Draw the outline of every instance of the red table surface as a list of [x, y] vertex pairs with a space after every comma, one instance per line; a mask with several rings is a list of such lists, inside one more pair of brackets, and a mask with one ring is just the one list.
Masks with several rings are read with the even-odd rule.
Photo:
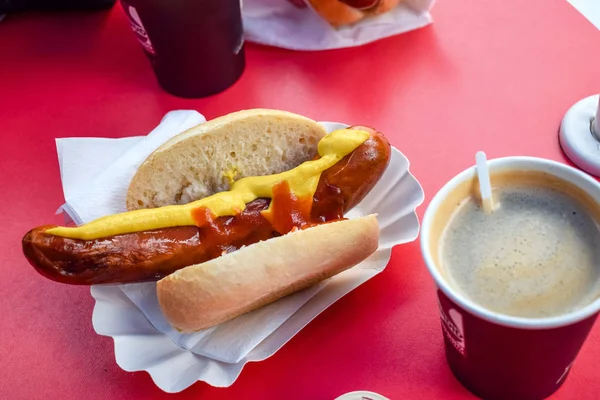
[[[0, 226], [0, 251], [3, 277], [0, 281], [0, 399], [93, 399], [206, 398], [332, 399], [348, 390], [370, 389], [394, 399], [440, 398], [451, 399], [473, 398], [452, 375], [444, 359], [440, 325], [433, 284], [421, 259], [418, 242], [396, 247], [386, 270], [330, 307], [270, 359], [247, 365], [232, 387], [220, 390], [201, 382], [174, 396], [159, 391], [146, 372], [128, 373], [116, 366], [111, 338], [96, 335], [90, 322], [94, 303], [87, 287], [66, 287], [43, 279], [28, 265], [21, 253], [20, 238], [31, 226], [61, 221], [52, 214], [63, 201], [54, 137], [87, 136], [116, 137], [146, 134], [171, 109], [197, 109], [210, 118], [243, 108], [270, 107], [294, 111], [317, 119], [376, 126], [411, 160], [411, 168], [425, 189], [427, 200], [418, 210], [421, 217], [430, 198], [449, 178], [473, 163], [476, 150], [487, 150], [488, 156], [529, 155], [565, 161], [557, 140], [557, 128], [567, 107], [600, 89], [600, 33], [563, 0], [497, 1], [445, 0], [434, 7], [435, 25], [359, 48], [307, 53], [247, 45], [247, 70], [239, 82], [224, 93], [203, 100], [184, 100], [162, 92], [119, 7], [106, 14], [25, 15], [8, 18], [0, 24], [0, 166], [0, 190], [4, 221]], [[558, 399], [597, 399], [600, 395], [600, 326], [595, 326], [566, 383], [554, 397]]]

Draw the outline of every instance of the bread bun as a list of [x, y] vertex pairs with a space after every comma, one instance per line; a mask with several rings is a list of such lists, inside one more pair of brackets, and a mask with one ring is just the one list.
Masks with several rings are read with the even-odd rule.
[[402, 0], [380, 0], [380, 1], [377, 5], [372, 11], [373, 15], [378, 15], [386, 13], [390, 11], [398, 5]]
[[291, 169], [316, 156], [318, 142], [326, 133], [324, 127], [311, 119], [295, 114], [278, 110], [260, 109], [253, 109], [233, 113], [200, 124], [172, 138], [152, 153], [141, 165], [130, 183], [126, 203], [129, 210], [179, 204], [185, 204], [228, 189], [233, 181], [248, 176], [260, 176], [278, 173]]
[[267, 304], [296, 291], [310, 286], [352, 267], [370, 256], [378, 248], [379, 230], [377, 220], [373, 214], [362, 218], [333, 222], [294, 232], [249, 246], [204, 263], [184, 268], [164, 278], [157, 283], [158, 300], [163, 313], [169, 322], [177, 329], [183, 332], [198, 331], [229, 320]]
[[363, 12], [337, 0], [309, 0], [312, 7], [316, 12], [330, 24], [337, 27], [338, 26], [354, 24], [363, 18], [364, 16]]
[[308, 0], [314, 10], [331, 25], [335, 27], [339, 27], [345, 25], [351, 25], [369, 16], [383, 14], [388, 12], [397, 6], [403, 0], [347, 0], [343, 1], [337, 0]]

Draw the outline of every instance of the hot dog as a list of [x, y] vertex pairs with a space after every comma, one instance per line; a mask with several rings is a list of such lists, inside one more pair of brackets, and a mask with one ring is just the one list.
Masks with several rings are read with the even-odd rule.
[[130, 184], [126, 201], [129, 212], [106, 216], [78, 227], [39, 226], [28, 232], [22, 239], [24, 255], [40, 274], [57, 282], [79, 285], [156, 281], [157, 299], [167, 320], [178, 330], [189, 332], [207, 328], [250, 311], [351, 268], [372, 254], [378, 248], [379, 228], [375, 215], [347, 220], [344, 215], [364, 198], [383, 175], [391, 156], [391, 148], [385, 137], [373, 128], [358, 126], [327, 133], [320, 124], [299, 115], [273, 110], [246, 110], [211, 120], [172, 138], [152, 153], [138, 169]]
[[[83, 285], [107, 283], [128, 283], [158, 280], [182, 268], [211, 260], [249, 245], [286, 234], [295, 229], [307, 229], [318, 224], [343, 219], [345, 213], [358, 204], [379, 180], [388, 165], [390, 157], [390, 145], [382, 134], [369, 127], [356, 126], [349, 129], [368, 133], [368, 138], [348, 154], [321, 173], [310, 206], [303, 209], [283, 181], [273, 188], [273, 199], [259, 197], [247, 203], [243, 211], [233, 215], [214, 217], [207, 209], [200, 209], [196, 218], [204, 219], [200, 226], [175, 226], [113, 235], [89, 240], [65, 237], [48, 233], [52, 226], [36, 227], [26, 234], [22, 241], [24, 254], [37, 271], [46, 277], [62, 283]], [[264, 213], [272, 204], [271, 218], [266, 217]]]

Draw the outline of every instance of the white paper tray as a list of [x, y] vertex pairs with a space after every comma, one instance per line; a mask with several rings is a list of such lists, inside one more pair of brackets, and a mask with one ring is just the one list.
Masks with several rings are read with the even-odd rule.
[[[351, 217], [377, 213], [381, 231], [378, 250], [369, 258], [353, 268], [334, 277], [318, 287], [293, 295], [303, 298], [295, 300], [299, 307], [291, 308], [286, 315], [265, 334], [264, 329], [257, 329], [258, 336], [252, 333], [254, 326], [249, 326], [247, 334], [236, 343], [237, 353], [228, 358], [219, 354], [219, 347], [223, 344], [194, 347], [187, 346], [189, 335], [173, 335], [168, 325], [161, 324], [159, 316], [151, 313], [145, 315], [126, 294], [127, 286], [93, 286], [91, 292], [96, 301], [93, 313], [93, 326], [98, 334], [113, 337], [117, 364], [126, 371], [147, 371], [157, 386], [167, 392], [179, 392], [199, 380], [218, 387], [228, 387], [236, 380], [245, 364], [251, 361], [260, 361], [270, 357], [316, 316], [344, 295], [382, 271], [389, 261], [392, 247], [415, 240], [419, 232], [419, 223], [415, 210], [424, 201], [424, 193], [419, 183], [409, 172], [409, 160], [394, 147], [390, 163], [382, 178], [362, 202], [346, 216]], [[348, 126], [343, 124], [324, 122], [326, 129], [330, 131]], [[241, 317], [250, 321], [266, 311], [261, 309]], [[153, 302], [152, 284], [147, 284], [149, 296], [145, 301]], [[284, 298], [266, 307], [280, 307], [288, 299]], [[228, 333], [225, 328], [217, 339]], [[229, 323], [235, 328], [236, 320]]]

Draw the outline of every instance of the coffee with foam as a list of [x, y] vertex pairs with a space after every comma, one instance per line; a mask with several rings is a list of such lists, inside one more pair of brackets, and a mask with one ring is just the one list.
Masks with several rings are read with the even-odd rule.
[[469, 182], [452, 193], [437, 219], [437, 235], [433, 235], [436, 263], [452, 286], [474, 302], [492, 311], [513, 316], [535, 318], [558, 316], [588, 305], [600, 295], [600, 234], [598, 205], [579, 188], [548, 174], [532, 171], [515, 171], [492, 175], [494, 200], [498, 208], [490, 215], [486, 215], [481, 207], [476, 182]]

